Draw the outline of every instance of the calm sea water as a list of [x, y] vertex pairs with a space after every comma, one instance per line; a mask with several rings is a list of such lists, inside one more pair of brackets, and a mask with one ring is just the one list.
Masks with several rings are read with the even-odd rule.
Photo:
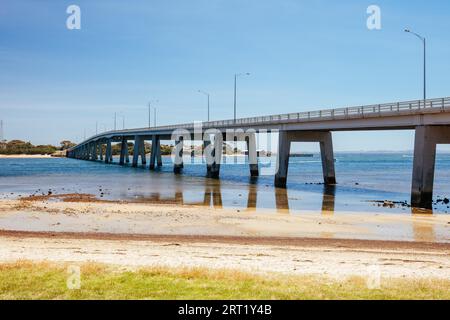
[[[278, 209], [292, 213], [305, 211], [318, 212], [325, 210], [340, 212], [362, 211], [371, 212], [411, 213], [411, 208], [401, 206], [390, 208], [380, 207], [375, 201], [409, 201], [412, 169], [412, 155], [400, 153], [336, 153], [336, 172], [338, 185], [332, 188], [322, 185], [322, 171], [320, 157], [317, 153], [311, 158], [291, 158], [289, 169], [288, 184], [287, 190], [273, 188], [273, 176], [262, 176], [256, 179], [250, 179], [248, 165], [244, 164], [224, 164], [221, 168], [221, 180], [205, 179], [206, 166], [199, 164], [186, 164], [182, 175], [174, 175], [170, 157], [163, 157], [163, 168], [153, 172], [145, 168], [133, 168], [94, 162], [62, 158], [40, 159], [0, 159], [0, 196], [5, 199], [34, 194], [47, 194], [50, 189], [54, 193], [90, 193], [103, 199], [186, 204], [202, 204], [208, 206], [231, 208]], [[450, 197], [450, 154], [438, 154], [437, 158], [435, 180], [435, 199]], [[442, 204], [435, 205], [434, 212], [443, 213], [450, 213], [450, 208]]]

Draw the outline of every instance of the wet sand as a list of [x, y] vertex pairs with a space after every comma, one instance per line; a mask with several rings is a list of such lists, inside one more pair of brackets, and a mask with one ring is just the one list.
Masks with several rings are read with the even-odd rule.
[[277, 237], [376, 240], [405, 241], [440, 243], [450, 243], [450, 215], [406, 214], [402, 215], [382, 214], [369, 214], [352, 212], [336, 214], [332, 212], [291, 214], [287, 211], [260, 210], [248, 209], [219, 209], [202, 206], [119, 202], [99, 199], [89, 194], [77, 194], [53, 195], [28, 197], [20, 200], [0, 200], [0, 230], [43, 232], [99, 233], [108, 234], [155, 235], [191, 235], [249, 237]]
[[335, 216], [331, 213], [294, 215], [269, 212], [261, 213], [249, 210], [216, 209], [198, 206], [177, 206], [166, 204], [159, 205], [105, 201], [87, 196], [72, 194], [31, 198], [24, 200], [0, 200], [0, 263], [21, 260], [68, 262], [83, 262], [90, 261], [129, 266], [162, 266], [177, 267], [181, 266], [236, 269], [255, 272], [277, 272], [293, 274], [324, 274], [336, 277], [367, 274], [375, 266], [386, 277], [450, 278], [450, 217], [446, 215], [360, 215], [353, 213]]

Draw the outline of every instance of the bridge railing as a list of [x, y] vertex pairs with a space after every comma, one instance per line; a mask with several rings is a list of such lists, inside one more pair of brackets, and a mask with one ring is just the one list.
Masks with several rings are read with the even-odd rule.
[[[334, 119], [351, 118], [369, 116], [385, 115], [389, 113], [415, 112], [423, 110], [440, 108], [444, 110], [450, 109], [450, 98], [438, 98], [438, 99], [418, 100], [390, 103], [352, 107], [304, 112], [285, 114], [255, 117], [236, 119], [236, 121], [232, 120], [213, 121], [203, 123], [203, 127], [218, 127], [239, 125], [260, 124], [278, 122], [301, 121], [316, 121]], [[157, 127], [157, 129], [188, 128], [192, 128], [193, 124]]]

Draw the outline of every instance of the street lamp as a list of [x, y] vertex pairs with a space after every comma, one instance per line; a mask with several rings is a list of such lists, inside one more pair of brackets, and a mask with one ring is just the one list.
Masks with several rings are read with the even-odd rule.
[[244, 75], [248, 76], [251, 74], [249, 73], [239, 73], [234, 75], [234, 124], [236, 121], [236, 104], [237, 86], [237, 78]]
[[156, 103], [160, 101], [156, 100], [151, 100], [150, 102], [149, 100], [148, 107], [148, 126], [150, 129], [151, 125], [151, 105], [152, 103]]
[[419, 38], [422, 41], [423, 45], [423, 91], [424, 107], [426, 107], [426, 38], [408, 29], [405, 29], [404, 31], [412, 34]]
[[200, 90], [198, 90], [198, 92], [203, 94], [207, 96], [207, 120], [209, 123], [210, 119], [210, 94], [204, 91]]

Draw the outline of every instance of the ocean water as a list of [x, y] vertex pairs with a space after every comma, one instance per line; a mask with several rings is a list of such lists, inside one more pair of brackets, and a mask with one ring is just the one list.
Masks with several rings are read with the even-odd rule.
[[[232, 163], [234, 158], [227, 157], [227, 163], [221, 166], [220, 180], [206, 178], [206, 165], [185, 163], [182, 175], [174, 175], [171, 157], [163, 157], [163, 167], [155, 171], [151, 171], [146, 167], [135, 168], [113, 164], [62, 158], [24, 159], [0, 158], [0, 197], [9, 199], [35, 194], [47, 194], [50, 190], [53, 194], [76, 193], [90, 193], [102, 199], [158, 203], [190, 204], [271, 212], [277, 210], [290, 213], [331, 211], [337, 213], [353, 212], [405, 214], [410, 214], [414, 211], [407, 206], [397, 205], [392, 208], [383, 207], [377, 201], [409, 202], [413, 159], [411, 154], [399, 153], [335, 153], [337, 186], [325, 187], [322, 183], [322, 170], [319, 153], [310, 158], [291, 158], [289, 166], [288, 185], [287, 190], [274, 188], [272, 175], [261, 176], [255, 179], [250, 178], [248, 164], [243, 163], [239, 164]], [[434, 200], [450, 197], [450, 154], [437, 154]], [[450, 209], [445, 203], [434, 204], [433, 213], [449, 213]]]

